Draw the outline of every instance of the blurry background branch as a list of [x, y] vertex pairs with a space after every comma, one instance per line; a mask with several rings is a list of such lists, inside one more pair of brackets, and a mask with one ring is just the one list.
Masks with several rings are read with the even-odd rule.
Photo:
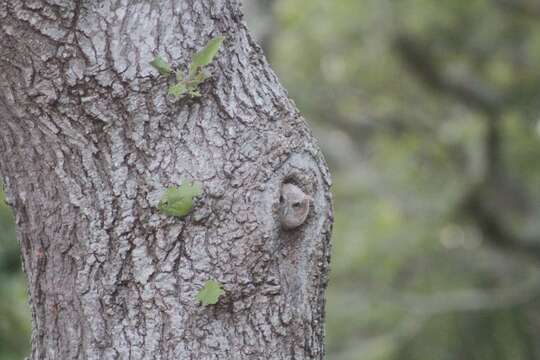
[[496, 247], [503, 251], [519, 255], [525, 258], [533, 259], [540, 266], [540, 240], [538, 237], [528, 238], [524, 236], [520, 236], [505, 224], [506, 220], [499, 215], [496, 210], [497, 204], [492, 201], [490, 206], [489, 202], [501, 194], [492, 193], [498, 189], [491, 190], [492, 197], [486, 200], [486, 189], [481, 186], [473, 187], [465, 198], [463, 204], [463, 210], [470, 215], [479, 229], [484, 239]]
[[452, 313], [482, 311], [496, 311], [501, 309], [514, 307], [529, 303], [540, 296], [540, 272], [532, 270], [526, 279], [515, 285], [499, 289], [479, 289], [459, 290], [422, 295], [402, 293], [390, 296], [380, 295], [376, 301], [379, 306], [381, 301], [386, 302], [387, 306], [398, 307], [403, 312], [403, 316], [398, 325], [391, 330], [378, 335], [370, 336], [351, 346], [350, 353], [369, 352], [377, 355], [373, 357], [380, 356], [381, 348], [386, 353], [395, 353], [409, 341], [417, 335], [432, 317]]
[[414, 74], [426, 85], [444, 94], [450, 96], [484, 115], [486, 122], [486, 133], [484, 142], [485, 154], [485, 171], [483, 177], [478, 183], [474, 183], [466, 194], [462, 205], [464, 210], [476, 224], [487, 242], [503, 250], [533, 258], [540, 266], [540, 238], [526, 239], [507, 227], [503, 218], [499, 218], [497, 210], [503, 208], [507, 210], [515, 203], [522, 208], [527, 201], [522, 187], [510, 178], [506, 172], [501, 155], [502, 142], [500, 126], [500, 121], [504, 107], [503, 98], [494, 90], [471, 76], [458, 78], [449, 76], [437, 66], [438, 62], [427, 45], [409, 35], [400, 34], [396, 39], [394, 43], [396, 51], [399, 57], [410, 70]]
[[397, 304], [401, 303], [401, 307], [409, 313], [423, 317], [437, 315], [452, 312], [478, 311], [489, 310], [496, 310], [501, 308], [510, 307], [527, 303], [537, 298], [540, 294], [540, 274], [537, 270], [532, 270], [526, 279], [517, 284], [503, 288], [497, 289], [474, 289], [454, 291], [443, 291], [439, 293], [433, 293], [429, 295], [412, 295], [404, 294], [400, 303], [399, 299]]
[[517, 14], [522, 15], [536, 17], [540, 17], [540, 3], [534, 0], [495, 0], [495, 3], [503, 9], [506, 10], [511, 11]]
[[414, 74], [425, 84], [435, 90], [447, 95], [451, 96], [475, 110], [481, 111], [491, 116], [500, 112], [500, 107], [502, 104], [501, 96], [494, 89], [490, 88], [477, 79], [471, 74], [459, 78], [445, 74], [441, 68], [437, 65], [439, 63], [430, 49], [428, 45], [423, 43], [418, 39], [406, 34], [399, 34], [394, 41], [394, 45], [397, 55], [409, 69]]

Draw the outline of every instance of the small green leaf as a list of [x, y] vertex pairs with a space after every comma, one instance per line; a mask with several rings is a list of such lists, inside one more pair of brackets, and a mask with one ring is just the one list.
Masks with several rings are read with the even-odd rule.
[[198, 291], [197, 295], [197, 299], [203, 306], [212, 305], [217, 303], [221, 295], [225, 293], [221, 285], [218, 281], [214, 280], [208, 280], [205, 284], [203, 288]]
[[183, 82], [179, 82], [181, 83], [178, 83], [169, 87], [168, 94], [173, 96], [177, 99], [181, 98], [188, 90]]
[[224, 38], [223, 36], [217, 36], [210, 40], [205, 47], [198, 52], [193, 56], [192, 62], [190, 66], [190, 77], [193, 77], [197, 73], [197, 69], [201, 67], [205, 66], [211, 63], [219, 51], [220, 47], [223, 42]]
[[150, 65], [154, 67], [161, 75], [167, 75], [171, 74], [173, 70], [172, 69], [170, 65], [164, 59], [158, 55], [154, 59], [154, 60], [150, 62]]
[[178, 187], [171, 187], [166, 190], [159, 204], [160, 211], [171, 216], [182, 217], [187, 215], [191, 210], [193, 206], [193, 199], [202, 194], [202, 186], [196, 183], [185, 183]]
[[186, 80], [182, 83], [185, 85], [187, 94], [191, 97], [200, 97], [201, 95], [200, 90], [199, 92], [198, 87], [199, 83], [195, 81], [191, 80]]
[[211, 76], [210, 72], [205, 69], [199, 69], [196, 74], [193, 78], [192, 81], [198, 85], [205, 81], [207, 79]]
[[191, 97], [201, 97], [202, 95], [199, 90], [198, 91], [196, 87], [192, 87], [194, 88], [188, 88], [188, 92]]

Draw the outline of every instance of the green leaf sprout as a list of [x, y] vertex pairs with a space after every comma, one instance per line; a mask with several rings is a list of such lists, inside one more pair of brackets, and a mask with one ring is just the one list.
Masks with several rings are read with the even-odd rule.
[[223, 42], [224, 38], [223, 36], [217, 36], [210, 40], [205, 47], [198, 52], [194, 55], [191, 63], [189, 69], [189, 73], [190, 77], [196, 77], [199, 71], [205, 66], [209, 65], [217, 54]]
[[212, 305], [216, 304], [221, 296], [225, 293], [221, 285], [218, 281], [214, 280], [208, 280], [205, 284], [203, 288], [198, 291], [197, 295], [197, 299], [203, 306]]
[[202, 195], [202, 186], [196, 183], [185, 183], [178, 187], [169, 187], [165, 192], [159, 204], [159, 210], [163, 213], [171, 216], [182, 217], [186, 216], [191, 210], [193, 206], [193, 201], [195, 197]]
[[204, 48], [200, 50], [193, 56], [191, 64], [189, 66], [189, 71], [187, 77], [178, 69], [174, 70], [162, 57], [158, 56], [150, 63], [161, 75], [169, 76], [174, 72], [176, 76], [176, 84], [169, 86], [168, 94], [177, 100], [187, 95], [193, 98], [202, 96], [198, 88], [203, 82], [211, 76], [206, 67], [213, 61], [219, 50], [224, 40], [224, 36], [218, 36], [211, 39]]
[[173, 72], [172, 68], [162, 57], [158, 56], [149, 64], [151, 65], [162, 75], [169, 75]]

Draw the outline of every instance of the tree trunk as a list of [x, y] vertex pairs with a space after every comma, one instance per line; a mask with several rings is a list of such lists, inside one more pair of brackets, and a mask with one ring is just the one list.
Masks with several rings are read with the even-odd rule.
[[[16, 218], [33, 317], [32, 359], [322, 359], [324, 355], [324, 295], [327, 279], [332, 214], [328, 172], [315, 140], [243, 24], [239, 4], [233, 0], [0, 0], [0, 169]], [[185, 70], [193, 54], [219, 33], [226, 39], [212, 66], [214, 75], [201, 86], [201, 98], [173, 101], [167, 97], [167, 78], [159, 75], [148, 63], [158, 54]], [[194, 180], [202, 184], [205, 191], [187, 217], [179, 219], [162, 214], [156, 209], [165, 188]], [[216, 305], [201, 306], [195, 296], [208, 279], [217, 279], [226, 291]], [[288, 190], [295, 195], [306, 193], [308, 217], [295, 224], [287, 221]]]

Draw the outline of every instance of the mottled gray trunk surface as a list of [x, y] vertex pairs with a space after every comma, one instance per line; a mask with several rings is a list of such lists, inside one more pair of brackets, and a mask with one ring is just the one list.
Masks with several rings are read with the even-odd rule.
[[[323, 158], [307, 126], [243, 25], [239, 4], [231, 0], [0, 0], [0, 169], [11, 205], [15, 211], [33, 313], [32, 359], [322, 359], [324, 355], [324, 295], [327, 279], [331, 222], [330, 180]], [[148, 65], [157, 53], [185, 70], [193, 54], [219, 33], [226, 37], [222, 50], [212, 65], [214, 76], [201, 87], [201, 99], [173, 101], [167, 98], [167, 80]], [[205, 187], [190, 216], [180, 219], [163, 215], [155, 209], [165, 188], [195, 179]], [[291, 229], [281, 226], [280, 195], [283, 183], [293, 183], [311, 198], [306, 222]], [[202, 307], [195, 298], [198, 291], [211, 277], [222, 283], [226, 292], [217, 305]]]

